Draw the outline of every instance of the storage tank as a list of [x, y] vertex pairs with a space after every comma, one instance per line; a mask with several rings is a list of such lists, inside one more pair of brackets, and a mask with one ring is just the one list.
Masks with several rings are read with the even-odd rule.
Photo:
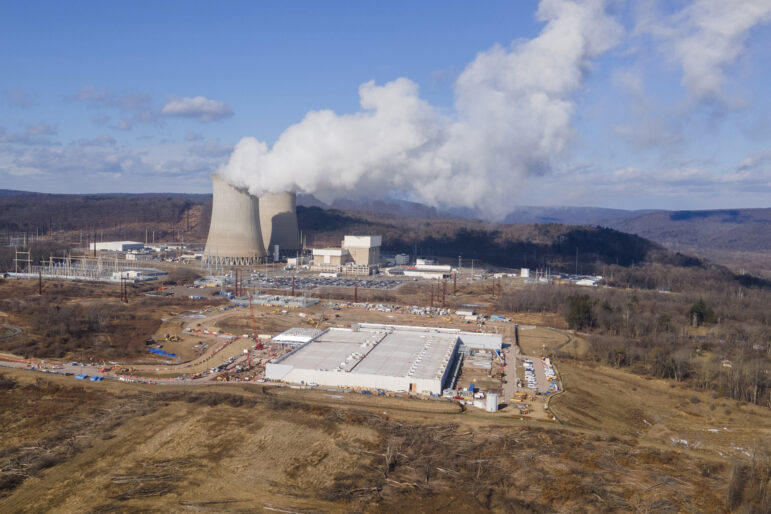
[[234, 187], [217, 175], [212, 175], [213, 201], [210, 227], [204, 254], [204, 263], [226, 266], [244, 266], [258, 264], [266, 255], [260, 224], [259, 200], [244, 189]]
[[488, 393], [486, 399], [486, 412], [498, 412], [498, 395], [494, 393]]
[[261, 196], [259, 202], [260, 222], [262, 229], [262, 242], [268, 252], [273, 252], [277, 244], [281, 252], [299, 250], [300, 244], [299, 231], [296, 210], [296, 194], [291, 192], [285, 192], [276, 194], [265, 194]]

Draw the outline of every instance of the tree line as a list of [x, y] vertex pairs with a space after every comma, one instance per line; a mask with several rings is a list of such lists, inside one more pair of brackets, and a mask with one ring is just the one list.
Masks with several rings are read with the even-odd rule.
[[729, 276], [700, 283], [703, 274], [698, 269], [657, 270], [670, 273], [674, 283], [682, 284], [683, 290], [675, 291], [605, 288], [585, 288], [548, 285], [536, 285], [503, 293], [497, 307], [516, 312], [560, 312], [566, 319], [570, 328], [585, 334], [591, 348], [585, 358], [610, 366], [628, 368], [635, 372], [686, 383], [694, 388], [761, 405], [771, 406], [771, 348], [769, 344], [771, 340], [771, 289], [744, 287]]

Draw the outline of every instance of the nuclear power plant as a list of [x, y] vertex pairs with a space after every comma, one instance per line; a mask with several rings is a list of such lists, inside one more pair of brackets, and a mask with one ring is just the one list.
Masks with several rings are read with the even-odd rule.
[[269, 252], [274, 255], [277, 246], [280, 252], [295, 251], [300, 247], [299, 231], [296, 213], [296, 194], [290, 192], [275, 194], [266, 194], [259, 198], [251, 194], [245, 189], [233, 186], [217, 175], [212, 175], [213, 201], [210, 227], [204, 254], [204, 262], [216, 266], [250, 266], [265, 261]]

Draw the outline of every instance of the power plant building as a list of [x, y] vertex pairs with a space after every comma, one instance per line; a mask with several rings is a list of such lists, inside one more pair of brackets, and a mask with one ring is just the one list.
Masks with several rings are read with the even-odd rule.
[[255, 265], [266, 257], [260, 222], [259, 200], [244, 189], [234, 187], [217, 175], [213, 175], [213, 200], [211, 222], [204, 254], [204, 261], [219, 266], [238, 266]]
[[380, 249], [382, 242], [381, 236], [369, 235], [371, 236], [363, 236], [345, 235], [343, 241], [342, 248], [348, 251], [352, 259], [356, 264], [361, 265], [373, 266], [380, 264]]
[[440, 395], [444, 389], [452, 386], [457, 376], [459, 362], [459, 349], [464, 346], [475, 348], [496, 348], [500, 351], [501, 335], [465, 333], [460, 330], [363, 323], [355, 324], [350, 328], [330, 328], [277, 360], [266, 365], [266, 379], [301, 384], [313, 384], [360, 389], [378, 389]]
[[140, 242], [130, 241], [112, 241], [108, 242], [93, 242], [89, 244], [89, 250], [104, 251], [125, 252], [133, 250], [140, 250], [144, 249], [144, 244]]

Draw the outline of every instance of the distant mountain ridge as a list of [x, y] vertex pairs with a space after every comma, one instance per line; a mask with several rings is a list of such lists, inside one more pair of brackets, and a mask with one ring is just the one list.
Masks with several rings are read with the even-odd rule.
[[[771, 279], [771, 208], [667, 211], [663, 210], [627, 210], [592, 207], [554, 207], [520, 206], [513, 209], [503, 220], [503, 224], [559, 224], [600, 226], [640, 236], [658, 243], [672, 250], [698, 255], [728, 266], [737, 271], [746, 270]], [[133, 198], [148, 201], [157, 198], [170, 198], [175, 201], [168, 205], [172, 210], [186, 208], [182, 202], [208, 205], [212, 196], [208, 194], [169, 193], [112, 193], [77, 195], [50, 194], [2, 189], [0, 193], [0, 217], [5, 218], [5, 228], [0, 222], [0, 228], [23, 230], [22, 226], [8, 226], [10, 220], [20, 220], [24, 200], [19, 197], [33, 197], [42, 204], [58, 203], [77, 206], [87, 199], [93, 201], [99, 199], [117, 201], [121, 198]], [[329, 203], [322, 202], [312, 195], [298, 194], [298, 205], [393, 216], [418, 219], [463, 219], [484, 221], [484, 217], [475, 209], [461, 208], [441, 209], [405, 200], [391, 199], [362, 202], [350, 199], [339, 199]], [[31, 216], [26, 218], [31, 225], [44, 224], [44, 220], [35, 220]], [[148, 217], [140, 208], [134, 217], [138, 219]], [[148, 204], [145, 208], [154, 212], [158, 207]]]
[[[664, 210], [628, 210], [592, 207], [554, 207], [518, 206], [501, 221], [506, 224], [548, 224], [587, 225], [605, 227], [640, 236], [658, 243], [672, 250], [695, 254], [740, 271], [745, 270], [771, 279], [771, 208], [668, 211]], [[472, 209], [453, 209], [441, 210], [418, 203], [401, 200], [383, 200], [367, 203], [350, 200], [338, 200], [330, 204], [324, 204], [310, 195], [298, 195], [298, 204], [424, 219], [445, 218], [483, 219], [480, 213]]]

